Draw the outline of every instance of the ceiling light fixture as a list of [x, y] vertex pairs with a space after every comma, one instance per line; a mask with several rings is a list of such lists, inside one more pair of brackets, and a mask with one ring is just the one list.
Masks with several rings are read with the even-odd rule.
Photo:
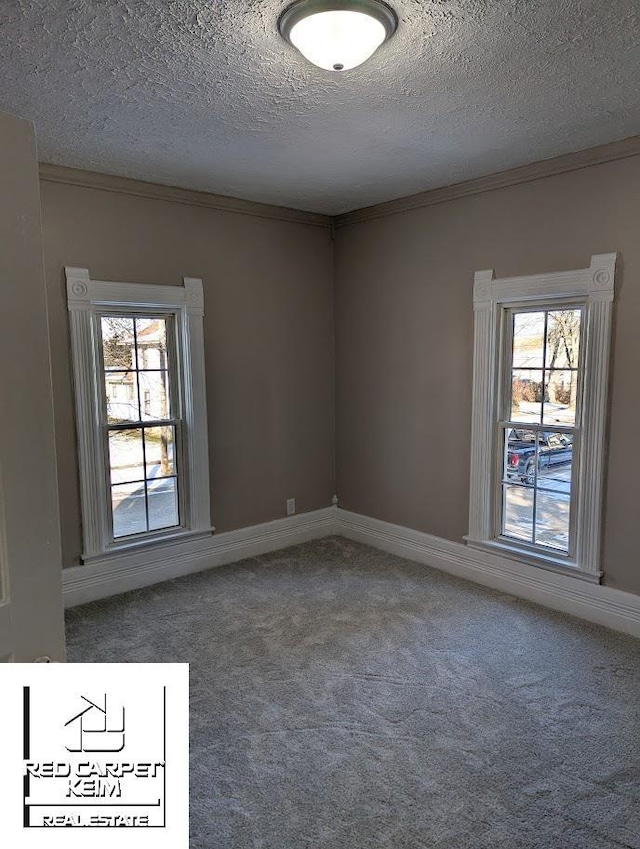
[[392, 36], [396, 29], [398, 21], [395, 12], [381, 0], [297, 0], [283, 12], [278, 22], [278, 28], [283, 38], [299, 50], [310, 62], [325, 70], [342, 71], [357, 67], [371, 57], [378, 47]]

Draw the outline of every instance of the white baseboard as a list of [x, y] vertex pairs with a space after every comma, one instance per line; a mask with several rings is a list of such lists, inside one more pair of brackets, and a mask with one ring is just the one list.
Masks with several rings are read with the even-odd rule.
[[63, 595], [65, 607], [70, 607], [240, 560], [327, 536], [335, 532], [335, 506], [207, 537], [167, 543], [148, 550], [116, 555], [107, 559], [63, 570]]
[[178, 577], [334, 534], [340, 535], [463, 578], [623, 632], [640, 637], [640, 596], [581, 580], [574, 576], [549, 571], [411, 529], [332, 507], [203, 538], [164, 544], [155, 548], [151, 559], [148, 552], [122, 554], [110, 559], [63, 570], [63, 588], [65, 607], [70, 607]]
[[635, 636], [640, 637], [640, 596], [581, 580], [577, 577], [546, 570], [490, 553], [470, 548], [464, 545], [383, 521], [337, 509], [335, 533], [408, 559], [422, 563], [460, 577]]

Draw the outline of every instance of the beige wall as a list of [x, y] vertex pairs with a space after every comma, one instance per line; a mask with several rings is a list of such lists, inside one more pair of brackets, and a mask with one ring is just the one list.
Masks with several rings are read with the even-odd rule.
[[[0, 550], [0, 578], [8, 576], [9, 582], [0, 582], [0, 661], [10, 655], [17, 661], [31, 661], [46, 654], [56, 660], [64, 660], [60, 543], [46, 301], [44, 279], [38, 172], [34, 129], [31, 123], [0, 112]], [[3, 601], [8, 592], [11, 616]]]
[[69, 185], [42, 182], [42, 197], [46, 270], [52, 337], [52, 358], [64, 566], [75, 565], [81, 550], [81, 536], [68, 330], [63, 265], [87, 267], [95, 279], [179, 285], [183, 276], [202, 277], [205, 282], [205, 345], [213, 522], [220, 532], [285, 516], [286, 498], [295, 496], [298, 513], [328, 506], [334, 491], [334, 410], [332, 312], [332, 250], [328, 228], [274, 220]]
[[498, 277], [588, 267], [591, 254], [620, 251], [615, 315], [603, 566], [606, 584], [640, 594], [640, 560], [635, 532], [640, 516], [640, 453], [637, 434], [640, 417], [640, 156], [338, 229], [335, 260], [338, 494], [344, 508], [457, 541], [467, 532], [472, 362], [472, 288], [475, 269], [495, 268]]
[[68, 332], [62, 266], [87, 266], [95, 278], [176, 284], [183, 275], [205, 278], [205, 321], [213, 516], [217, 530], [228, 530], [283, 516], [286, 497], [296, 497], [299, 513], [328, 505], [336, 486], [334, 476], [332, 259], [334, 264], [338, 492], [342, 507], [458, 541], [467, 531], [472, 350], [472, 287], [474, 270], [493, 267], [500, 276], [585, 267], [592, 253], [620, 252], [615, 314], [604, 554], [605, 583], [640, 594], [640, 569], [632, 530], [640, 501], [640, 453], [635, 446], [635, 423], [640, 419], [640, 283], [640, 158], [635, 157], [338, 229], [334, 257], [326, 229], [50, 182], [42, 183], [45, 255], [50, 316], [64, 566], [76, 563], [81, 544]]

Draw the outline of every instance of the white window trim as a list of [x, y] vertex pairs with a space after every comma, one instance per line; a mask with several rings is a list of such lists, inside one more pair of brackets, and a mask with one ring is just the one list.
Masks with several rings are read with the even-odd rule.
[[[601, 541], [605, 463], [607, 400], [612, 307], [613, 303], [616, 253], [591, 256], [590, 268], [564, 272], [496, 279], [494, 270], [476, 271], [474, 282], [474, 348], [469, 521], [468, 545], [491, 550], [502, 555], [575, 574], [596, 581], [601, 577]], [[582, 485], [578, 487], [576, 510], [576, 545], [574, 558], [528, 551], [495, 538], [495, 425], [497, 413], [502, 310], [512, 307], [565, 299], [579, 299], [584, 305], [582, 337], [585, 351], [584, 367], [582, 427], [578, 463]]]
[[[203, 327], [204, 305], [202, 279], [184, 277], [182, 286], [153, 285], [92, 280], [88, 269], [65, 267], [73, 363], [83, 534], [83, 563], [165, 541], [213, 532], [211, 527]], [[184, 416], [182, 485], [186, 494], [187, 513], [185, 526], [149, 534], [134, 540], [111, 541], [106, 493], [106, 468], [101, 428], [102, 390], [99, 374], [96, 316], [101, 310], [122, 309], [164, 309], [175, 315], [178, 340], [178, 382], [183, 401]]]

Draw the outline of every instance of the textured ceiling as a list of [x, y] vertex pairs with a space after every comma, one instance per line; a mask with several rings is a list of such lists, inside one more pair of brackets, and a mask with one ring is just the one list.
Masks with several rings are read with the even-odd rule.
[[635, 0], [393, 0], [400, 20], [398, 32], [367, 64], [341, 75], [310, 67], [277, 33], [276, 21], [287, 0], [1, 0], [0, 5], [0, 108], [35, 120], [43, 161], [331, 214], [338, 213], [640, 133], [640, 3]]

